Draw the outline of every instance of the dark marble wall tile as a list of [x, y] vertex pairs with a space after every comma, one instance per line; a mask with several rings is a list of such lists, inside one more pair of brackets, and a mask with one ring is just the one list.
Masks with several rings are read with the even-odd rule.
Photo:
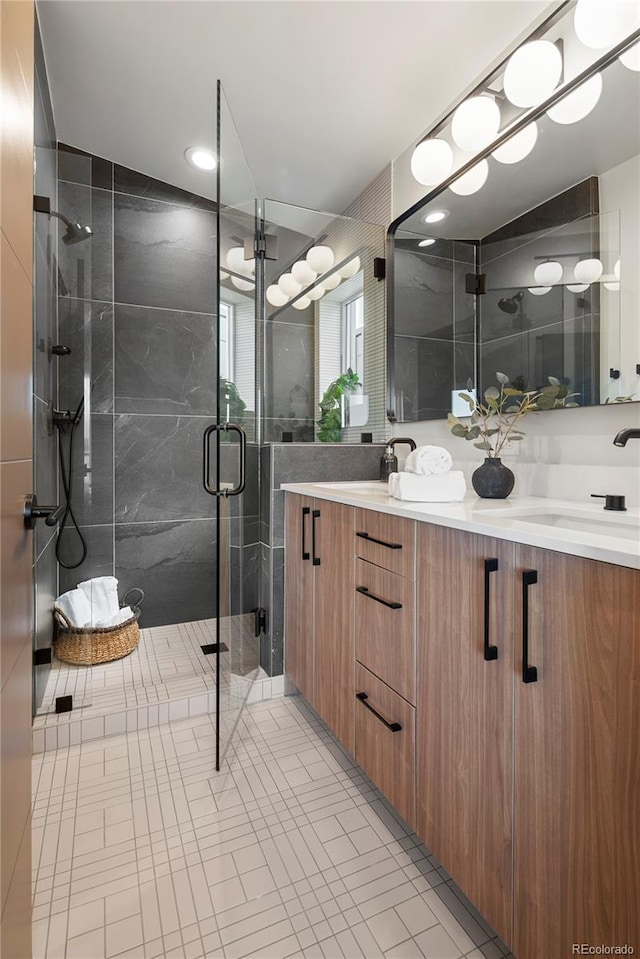
[[62, 143], [58, 145], [58, 152], [59, 180], [91, 186], [95, 188], [113, 191], [113, 163], [109, 160], [89, 154], [72, 146]]
[[113, 411], [113, 308], [111, 303], [91, 301], [60, 296], [58, 304], [59, 343], [71, 347], [71, 355], [58, 358], [59, 380], [59, 400], [61, 409], [75, 409], [84, 394], [86, 379], [90, 382], [90, 403], [92, 413], [105, 413]]
[[216, 415], [216, 319], [212, 315], [188, 313], [117, 304], [115, 308], [115, 397], [116, 411], [124, 413], [179, 413]]
[[232, 616], [250, 612], [258, 606], [260, 583], [259, 573], [260, 553], [260, 544], [253, 543], [242, 547], [231, 547], [228, 555], [230, 570], [229, 582], [230, 586], [230, 608]]
[[283, 429], [295, 430], [299, 425], [307, 423], [314, 416], [315, 410], [313, 395], [314, 335], [312, 327], [273, 322], [266, 327], [266, 360], [264, 416], [271, 419], [281, 419], [287, 424]]
[[215, 243], [216, 225], [214, 213], [118, 193], [114, 197], [114, 249], [116, 302], [211, 314], [215, 311]]
[[205, 420], [198, 417], [150, 416], [133, 414], [121, 414], [115, 417], [115, 523], [130, 523], [170, 521], [210, 517], [215, 516], [215, 498], [206, 493], [202, 485], [202, 438]]
[[139, 624], [144, 627], [185, 622], [214, 617], [216, 608], [215, 541], [215, 519], [189, 522], [149, 523], [117, 525], [115, 536], [116, 559], [115, 566], [121, 594], [132, 586], [139, 586], [146, 592]]
[[[448, 341], [406, 337], [398, 337], [395, 342], [396, 356], [396, 388], [399, 400], [398, 405], [405, 420], [444, 419], [451, 408], [451, 390], [465, 386], [468, 379], [475, 381], [474, 371], [474, 347], [472, 343], [453, 343]], [[424, 375], [424, 370], [429, 370], [429, 376]]]
[[[101, 526], [80, 527], [85, 540], [87, 548], [86, 558], [80, 566], [74, 569], [59, 568], [59, 593], [65, 592], [76, 587], [79, 582], [95, 577], [107, 575], [114, 575], [114, 529], [112, 524]], [[75, 532], [63, 535], [69, 536], [69, 551], [62, 554], [63, 558], [68, 554], [71, 559], [71, 553], [76, 558], [81, 554], [77, 536]], [[124, 593], [120, 589], [120, 597]]]
[[35, 217], [34, 270], [34, 379], [33, 388], [36, 395], [45, 402], [56, 399], [57, 393], [58, 359], [51, 354], [51, 348], [57, 341], [57, 313], [56, 306], [57, 266], [55, 254], [55, 240], [51, 226], [46, 216]]
[[[57, 563], [55, 555], [55, 537], [53, 537], [37, 561], [34, 568], [35, 595], [34, 646], [35, 650], [50, 648], [53, 642], [53, 604], [58, 594], [57, 579]], [[43, 696], [50, 668], [50, 664], [34, 666], [33, 675], [33, 709], [35, 715], [43, 704]]]
[[291, 433], [293, 443], [313, 443], [315, 438], [315, 421], [311, 419], [301, 420], [282, 417], [273, 418], [265, 417], [263, 423], [264, 442], [269, 443], [279, 443], [283, 441], [283, 433]]
[[[57, 435], [50, 431], [50, 408], [37, 398], [34, 398], [33, 450], [34, 486], [39, 503], [45, 505], [55, 505], [59, 504]], [[34, 555], [39, 556], [54, 531], [42, 522], [37, 522], [34, 531]]]
[[[114, 170], [114, 192], [120, 193], [192, 207], [215, 212], [216, 208], [215, 201], [193, 194], [182, 189], [115, 163]], [[212, 190], [215, 191], [215, 177], [213, 177]]]
[[[58, 250], [60, 275], [59, 292], [62, 295], [94, 300], [111, 301], [113, 297], [112, 255], [113, 243], [113, 228], [112, 195], [109, 191], [93, 189], [85, 185], [58, 181], [58, 211], [72, 221], [92, 228], [93, 237], [68, 246], [60, 241]], [[65, 230], [60, 227], [60, 238]]]
[[466, 291], [466, 277], [469, 271], [468, 265], [454, 262], [453, 315], [453, 327], [452, 338], [457, 341], [461, 340], [465, 342], [473, 343], [475, 335], [475, 312], [477, 299], [481, 299]]
[[[113, 455], [114, 429], [113, 417], [107, 414], [91, 414], [88, 418], [84, 416], [74, 431], [73, 446], [71, 501], [74, 514], [79, 525], [96, 526], [113, 522], [114, 463]], [[62, 435], [62, 453], [66, 470], [68, 466], [71, 433], [68, 428]], [[59, 496], [64, 497], [62, 481], [59, 483]]]
[[260, 665], [268, 675], [271, 675], [271, 620], [273, 612], [272, 586], [271, 579], [271, 548], [261, 542], [259, 549], [259, 566], [258, 573], [260, 581], [260, 590], [261, 602], [267, 611], [266, 624], [266, 632], [261, 636], [260, 649]]
[[452, 260], [416, 253], [401, 252], [395, 259], [394, 304], [394, 330], [396, 335], [411, 336], [420, 336], [443, 339], [453, 338], [454, 281]]
[[269, 445], [263, 445], [260, 450], [260, 537], [262, 543], [270, 544], [271, 491], [272, 487], [271, 472], [271, 453], [272, 447]]
[[357, 480], [378, 479], [379, 473], [380, 459], [384, 450], [384, 444], [316, 444], [312, 445], [300, 444], [273, 444], [273, 488], [279, 489], [281, 483], [346, 481]]
[[284, 548], [272, 549], [272, 585], [271, 626], [271, 675], [277, 676], [283, 674], [284, 642]]

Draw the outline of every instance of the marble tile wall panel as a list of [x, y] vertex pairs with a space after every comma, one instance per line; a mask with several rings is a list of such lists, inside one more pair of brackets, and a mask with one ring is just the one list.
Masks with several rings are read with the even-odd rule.
[[[396, 389], [400, 419], [411, 420], [440, 419], [446, 417], [451, 408], [451, 392], [454, 386], [464, 387], [468, 379], [474, 379], [475, 353], [473, 343], [453, 343], [448, 340], [440, 340], [403, 336], [395, 338], [395, 351]], [[430, 370], [429, 377], [425, 377], [423, 371]]]
[[266, 631], [261, 638], [260, 649], [260, 665], [268, 675], [272, 675], [272, 655], [271, 624], [274, 610], [271, 575], [271, 560], [272, 550], [267, 544], [261, 543], [259, 549], [259, 564], [260, 592], [263, 605], [267, 612], [266, 625]]
[[119, 193], [178, 204], [184, 207], [191, 207], [215, 212], [216, 206], [214, 201], [191, 193], [169, 184], [115, 163], [114, 168], [114, 192]]
[[384, 450], [384, 444], [285, 444], [273, 445], [273, 487], [278, 490], [281, 483], [347, 481], [378, 479], [380, 458]]
[[283, 673], [283, 661], [284, 613], [284, 548], [272, 549], [272, 601], [270, 613], [271, 665], [270, 675], [279, 675]]
[[90, 384], [90, 408], [93, 413], [113, 412], [113, 307], [111, 303], [59, 296], [58, 307], [59, 339], [61, 344], [68, 346], [73, 350], [70, 356], [63, 356], [58, 359], [59, 377], [59, 404], [61, 409], [76, 409], [80, 400], [85, 394], [87, 379]]
[[[81, 525], [94, 526], [113, 523], [114, 469], [113, 433], [114, 427], [113, 416], [106, 414], [84, 415], [74, 433], [73, 446], [71, 500], [76, 521]], [[70, 429], [62, 433], [62, 450], [65, 468], [68, 469], [70, 442]], [[62, 482], [59, 482], [59, 496], [64, 497]]]
[[[100, 526], [89, 526], [80, 528], [87, 545], [87, 557], [81, 565], [73, 570], [59, 566], [59, 592], [61, 593], [76, 587], [79, 582], [95, 577], [107, 575], [114, 575], [114, 528], [112, 524]], [[68, 540], [63, 540], [66, 552], [62, 554], [64, 560], [65, 555], [74, 559], [80, 556], [80, 548], [76, 532], [64, 533]]]
[[66, 144], [58, 143], [58, 163], [59, 179], [68, 182], [82, 184], [101, 189], [112, 191], [113, 187], [113, 163], [106, 159], [92, 155]]
[[211, 314], [215, 309], [215, 216], [212, 212], [179, 206], [147, 198], [115, 193], [114, 198], [114, 257], [116, 302]]
[[216, 316], [117, 304], [115, 308], [115, 408], [118, 413], [180, 413], [216, 416]]
[[260, 546], [257, 542], [243, 547], [231, 547], [229, 552], [230, 568], [230, 610], [232, 615], [250, 612], [259, 605], [259, 578]]
[[[49, 543], [36, 561], [34, 568], [35, 598], [34, 649], [45, 649], [52, 647], [53, 637], [53, 621], [52, 610], [54, 601], [57, 595], [57, 562], [55, 554], [55, 535], [52, 530], [48, 529], [50, 536]], [[33, 708], [36, 713], [41, 705], [48, 674], [50, 669], [50, 664], [39, 666], [34, 666], [33, 687]]]
[[[60, 242], [58, 250], [59, 262], [59, 294], [84, 299], [113, 301], [113, 275], [112, 262], [113, 240], [113, 225], [112, 192], [93, 188], [85, 185], [58, 181], [58, 211], [74, 222], [90, 226], [93, 231], [91, 238], [69, 245]], [[59, 236], [65, 232], [61, 226]]]
[[194, 521], [154, 523], [122, 524], [115, 527], [115, 574], [119, 581], [121, 593], [134, 586], [140, 586], [145, 593], [140, 625], [147, 627], [214, 617], [216, 608], [215, 543], [215, 519]]
[[312, 326], [277, 322], [268, 324], [266, 334], [266, 386], [264, 408], [265, 417], [284, 421], [283, 429], [294, 430], [301, 424], [305, 424], [314, 416], [313, 389], [314, 334]]
[[115, 419], [115, 523], [129, 523], [174, 521], [215, 516], [215, 498], [206, 493], [202, 484], [202, 434], [207, 421], [200, 417], [119, 414]]

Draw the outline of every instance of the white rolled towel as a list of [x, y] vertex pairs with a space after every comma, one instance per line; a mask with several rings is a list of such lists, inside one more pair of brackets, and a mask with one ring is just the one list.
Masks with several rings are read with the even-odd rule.
[[390, 495], [398, 500], [411, 502], [462, 502], [466, 493], [466, 484], [463, 471], [451, 471], [445, 475], [439, 476], [425, 476], [407, 472], [391, 473], [389, 479], [389, 487]]
[[128, 605], [119, 609], [116, 615], [107, 620], [95, 622], [94, 626], [98, 628], [106, 628], [113, 627], [125, 622], [133, 616], [133, 611]]
[[447, 449], [438, 446], [427, 445], [419, 447], [410, 453], [405, 462], [405, 471], [416, 474], [429, 475], [446, 475], [452, 468], [453, 463], [451, 455]]
[[117, 578], [110, 576], [105, 576], [78, 583], [78, 589], [83, 592], [90, 605], [90, 619], [91, 625], [95, 626], [99, 623], [112, 621], [119, 614], [119, 604], [117, 591], [118, 583]]
[[59, 609], [69, 621], [72, 626], [80, 629], [90, 623], [91, 619], [91, 606], [84, 592], [76, 588], [66, 592], [58, 597], [55, 601], [54, 608]]

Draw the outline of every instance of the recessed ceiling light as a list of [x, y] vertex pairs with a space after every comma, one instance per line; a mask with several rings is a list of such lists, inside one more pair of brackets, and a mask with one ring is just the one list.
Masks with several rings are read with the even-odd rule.
[[196, 146], [188, 148], [185, 152], [185, 158], [191, 165], [200, 170], [205, 171], [210, 171], [216, 168], [216, 159], [212, 151], [204, 147], [199, 147]]
[[428, 214], [423, 218], [423, 222], [428, 223], [435, 223], [440, 222], [445, 219], [450, 213], [446, 210], [437, 210]]
[[428, 239], [421, 240], [418, 244], [419, 247], [427, 247], [436, 243], [436, 240], [433, 238], [426, 238]]

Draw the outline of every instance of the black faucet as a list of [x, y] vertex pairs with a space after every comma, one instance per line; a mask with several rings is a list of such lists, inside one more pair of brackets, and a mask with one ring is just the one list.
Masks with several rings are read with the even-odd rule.
[[387, 445], [393, 447], [397, 444], [406, 444], [410, 446], [411, 451], [414, 451], [416, 448], [416, 444], [414, 440], [410, 438], [399, 437], [390, 439]]
[[613, 440], [613, 444], [619, 447], [624, 447], [629, 439], [640, 439], [640, 429], [636, 428], [627, 428], [619, 431]]

